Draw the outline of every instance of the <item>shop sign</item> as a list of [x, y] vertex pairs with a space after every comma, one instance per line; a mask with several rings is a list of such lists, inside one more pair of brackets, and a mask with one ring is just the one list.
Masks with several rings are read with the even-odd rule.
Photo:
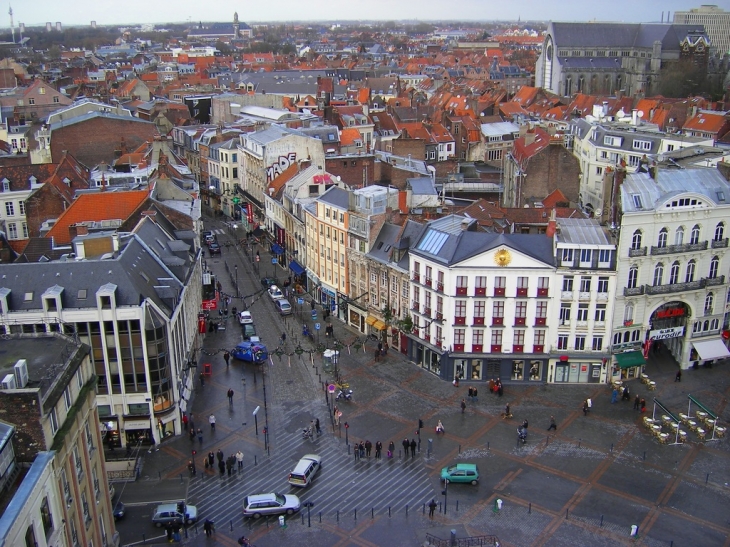
[[676, 327], [654, 330], [650, 331], [650, 340], [661, 340], [666, 339], [677, 338], [683, 336], [685, 327], [681, 325], [680, 327]]
[[676, 307], [678, 308], [670, 308], [662, 310], [658, 310], [656, 313], [656, 318], [661, 319], [673, 317], [680, 317], [685, 315], [685, 310], [682, 308]]

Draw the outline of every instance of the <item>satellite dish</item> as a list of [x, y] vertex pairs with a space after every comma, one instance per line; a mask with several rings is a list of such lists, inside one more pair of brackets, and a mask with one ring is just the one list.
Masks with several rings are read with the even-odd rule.
[[640, 110], [637, 113], [637, 114], [639, 118], [643, 118], [644, 114], [644, 111]]

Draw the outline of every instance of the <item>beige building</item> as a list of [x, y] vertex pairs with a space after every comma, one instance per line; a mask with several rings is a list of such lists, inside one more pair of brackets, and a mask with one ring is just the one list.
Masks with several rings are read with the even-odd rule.
[[693, 8], [688, 11], [675, 11], [673, 23], [677, 24], [703, 26], [710, 40], [710, 52], [721, 56], [730, 52], [730, 12], [724, 10], [715, 5], [702, 5], [698, 8]]

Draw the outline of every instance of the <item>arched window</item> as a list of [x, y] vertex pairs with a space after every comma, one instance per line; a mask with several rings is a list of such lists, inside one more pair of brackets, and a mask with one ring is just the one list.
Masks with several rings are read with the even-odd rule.
[[714, 302], [714, 298], [713, 293], [708, 293], [706, 296], [705, 300], [704, 311], [705, 315], [712, 315], [713, 306]]
[[714, 238], [715, 241], [719, 241], [723, 239], [724, 237], [724, 222], [719, 222], [721, 223], [718, 223], [715, 229]]
[[710, 326], [711, 330], [717, 330], [719, 327], [719, 321], [716, 317], [715, 319], [712, 319], [711, 324]]
[[624, 318], [624, 322], [633, 322], [634, 310], [634, 305], [632, 302], [628, 302], [625, 307]]
[[696, 333], [701, 331], [701, 321], [695, 321], [693, 324], [693, 333]]
[[715, 279], [717, 276], [719, 268], [719, 257], [716, 256], [711, 259], [711, 261], [708, 278]]
[[675, 261], [672, 265], [670, 270], [669, 283], [670, 284], [676, 284], [678, 281], [678, 277], [680, 269], [679, 261]]
[[658, 243], [658, 247], [661, 248], [665, 248], [667, 245], [668, 232], [667, 228], [662, 228], [659, 234]]
[[689, 283], [694, 281], [695, 272], [696, 264], [695, 260], [690, 260], [688, 263], [686, 268], [685, 283]]
[[633, 234], [632, 238], [632, 242], [631, 249], [636, 250], [640, 248], [642, 243], [642, 234], [641, 230], [636, 230]]
[[683, 244], [684, 234], [684, 228], [685, 227], [679, 226], [675, 232], [675, 245], [681, 245]]
[[630, 340], [630, 332], [631, 331], [627, 330], [624, 332], [623, 341], [624, 343], [628, 343]]
[[699, 243], [700, 233], [700, 229], [699, 225], [695, 225], [692, 229], [691, 233], [690, 244], [695, 244]]
[[638, 276], [638, 268], [636, 265], [632, 265], [629, 270], [627, 288], [636, 288]]
[[658, 286], [662, 284], [663, 278], [664, 268], [663, 263], [658, 263], [655, 267], [654, 271], [653, 286]]

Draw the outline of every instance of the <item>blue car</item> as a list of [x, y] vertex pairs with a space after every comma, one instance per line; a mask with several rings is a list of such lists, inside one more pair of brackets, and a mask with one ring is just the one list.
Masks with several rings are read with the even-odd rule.
[[268, 359], [268, 351], [265, 345], [257, 342], [244, 341], [238, 344], [232, 352], [232, 356], [237, 359], [248, 362], [262, 362]]

